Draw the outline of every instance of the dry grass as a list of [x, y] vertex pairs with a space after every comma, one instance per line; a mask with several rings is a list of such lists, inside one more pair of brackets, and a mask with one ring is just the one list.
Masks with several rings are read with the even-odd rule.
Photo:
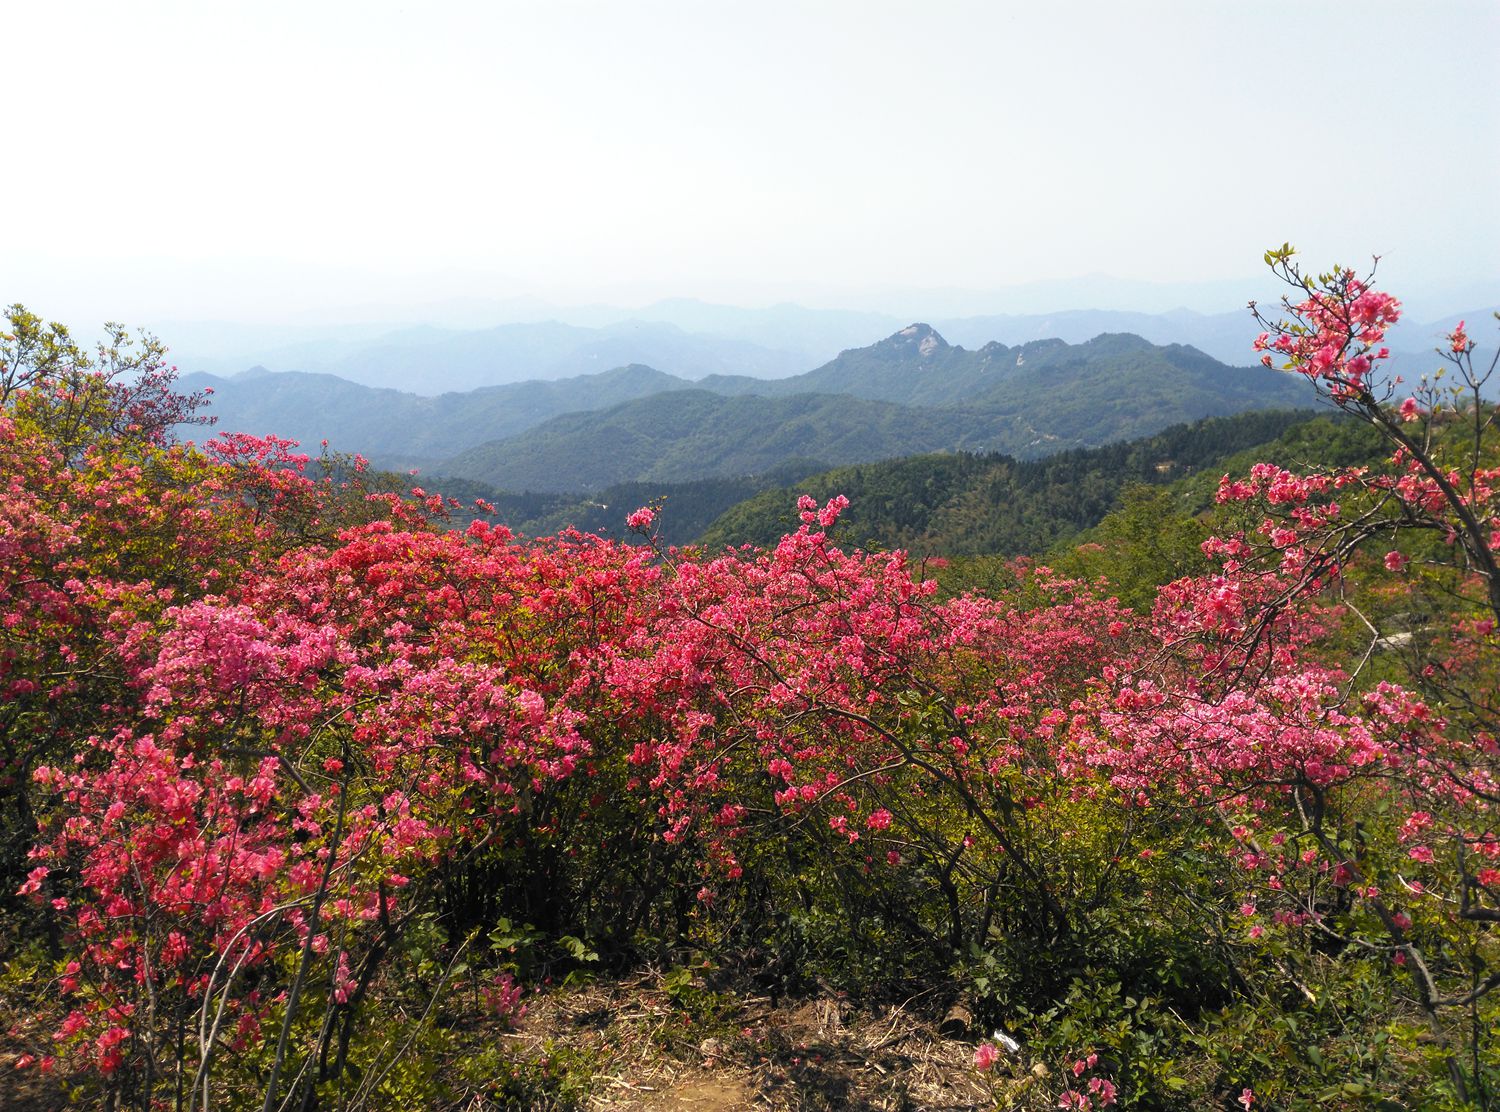
[[587, 1053], [596, 1067], [587, 1107], [605, 1112], [728, 1112], [732, 1110], [852, 1110], [856, 1112], [976, 1112], [981, 1109], [1047, 1107], [1044, 1091], [1022, 1062], [1010, 1063], [987, 1075], [974, 1069], [974, 1041], [942, 1035], [934, 1024], [899, 1006], [857, 1013], [843, 1001], [830, 997], [786, 1002], [774, 1010], [766, 997], [711, 997], [681, 1006], [648, 980], [608, 982], [532, 997], [525, 1021], [505, 1038], [521, 1054], [540, 1056], [559, 1044]]
[[[974, 1038], [945, 1036], [932, 1021], [903, 1006], [857, 1011], [835, 996], [785, 1001], [774, 1009], [768, 997], [712, 994], [700, 986], [673, 999], [654, 977], [644, 976], [534, 993], [527, 998], [527, 1013], [515, 1030], [469, 1026], [459, 1038], [471, 1048], [498, 1044], [507, 1060], [542, 1062], [565, 1050], [570, 1069], [586, 1069], [592, 1076], [584, 1098], [552, 1107], [605, 1112], [800, 1112], [804, 1110], [850, 1110], [854, 1112], [976, 1112], [983, 1109], [1039, 1109], [1051, 1107], [1044, 1086], [1023, 1061], [1005, 1063], [989, 1074], [973, 1067]], [[59, 1108], [67, 1101], [59, 1078], [11, 1069], [8, 1053], [0, 1064], [0, 1107], [21, 1111]], [[453, 1112], [492, 1112], [501, 1107], [488, 1092], [459, 1085], [453, 1100], [442, 1105]], [[18, 1015], [7, 1026], [14, 1035]]]

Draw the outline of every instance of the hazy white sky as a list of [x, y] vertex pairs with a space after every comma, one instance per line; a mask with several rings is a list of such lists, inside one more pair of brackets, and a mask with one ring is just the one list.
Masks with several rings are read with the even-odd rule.
[[144, 2], [137, 0], [13, 4], [5, 15], [8, 164], [0, 179], [8, 227], [0, 253], [0, 297], [64, 319], [151, 316], [285, 319], [365, 303], [524, 295], [637, 302], [668, 294], [761, 303], [784, 297], [861, 306], [897, 289], [983, 289], [1098, 272], [1153, 281], [1222, 279], [1256, 273], [1262, 248], [1289, 238], [1317, 265], [1384, 254], [1391, 281], [1434, 288], [1492, 281], [1500, 258], [1500, 97], [1495, 78], [1500, 0], [1013, 2], [515, 2]]

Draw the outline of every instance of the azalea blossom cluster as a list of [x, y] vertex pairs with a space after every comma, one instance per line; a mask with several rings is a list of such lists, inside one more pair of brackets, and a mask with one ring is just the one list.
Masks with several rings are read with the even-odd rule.
[[1294, 307], [1303, 323], [1276, 333], [1262, 332], [1255, 342], [1255, 350], [1262, 352], [1262, 364], [1273, 366], [1273, 352], [1284, 357], [1289, 368], [1326, 383], [1335, 396], [1351, 396], [1368, 388], [1371, 371], [1378, 362], [1389, 359], [1389, 349], [1381, 345], [1390, 326], [1400, 319], [1401, 306], [1391, 295], [1372, 289], [1351, 270], [1341, 270], [1330, 277], [1324, 288], [1308, 289], [1308, 296]]

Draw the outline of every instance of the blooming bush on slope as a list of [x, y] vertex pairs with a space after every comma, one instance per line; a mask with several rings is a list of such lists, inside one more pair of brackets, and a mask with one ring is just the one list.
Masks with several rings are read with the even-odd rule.
[[[504, 916], [598, 939], [623, 961], [653, 938], [721, 953], [771, 937], [813, 965], [839, 953], [846, 976], [883, 946], [936, 976], [955, 960], [971, 965], [983, 1010], [1089, 1074], [1053, 1093], [1076, 1107], [1257, 1095], [1289, 1104], [1353, 1068], [1371, 1093], [1439, 1086], [1456, 1105], [1484, 1100], [1493, 1075], [1495, 781], [1492, 437], [1464, 333], [1450, 344], [1476, 386], [1473, 405], [1376, 398], [1379, 335], [1400, 307], [1341, 271], [1288, 305], [1296, 323], [1263, 340], [1347, 408], [1399, 436], [1390, 468], [1301, 475], [1268, 464], [1220, 489], [1242, 524], [1206, 544], [1220, 571], [1163, 588], [1151, 614], [1128, 611], [1101, 588], [1021, 565], [1007, 594], [938, 600], [898, 556], [844, 552], [832, 538], [843, 503], [802, 504], [803, 526], [769, 552], [664, 551], [573, 534], [530, 542], [480, 520], [462, 534], [428, 528], [421, 507], [385, 498], [376, 521], [281, 442], [229, 439], [205, 454], [135, 435], [64, 448], [19, 404], [0, 419], [10, 456], [0, 672], [7, 765], [40, 839], [14, 881], [58, 942], [59, 1024], [35, 1058], [143, 1108], [230, 1095], [310, 1106], [335, 1091], [369, 1103], [401, 1051], [361, 1041], [372, 1024], [421, 1009], [391, 967], [462, 952]], [[1407, 669], [1326, 658], [1326, 636], [1415, 565], [1441, 593]], [[1352, 1023], [1396, 1038], [1369, 1060], [1331, 1033]], [[1471, 457], [1453, 461], [1447, 427], [1472, 421]], [[1413, 994], [1424, 1041], [1405, 1035], [1403, 993]]]

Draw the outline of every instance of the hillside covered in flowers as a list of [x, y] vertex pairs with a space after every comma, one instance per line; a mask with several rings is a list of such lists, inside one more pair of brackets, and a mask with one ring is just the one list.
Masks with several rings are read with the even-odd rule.
[[728, 1055], [757, 1055], [752, 1029], [724, 1021], [735, 996], [768, 995], [772, 1008], [816, 994], [966, 1018], [967, 1070], [996, 1107], [1489, 1109], [1500, 1104], [1500, 493], [1500, 432], [1481, 388], [1496, 366], [1461, 327], [1448, 338], [1442, 379], [1389, 366], [1381, 341], [1400, 304], [1354, 271], [1304, 275], [1286, 248], [1266, 257], [1290, 292], [1255, 343], [1265, 360], [1379, 433], [1389, 450], [1380, 466], [1304, 469], [1273, 459], [1222, 480], [1203, 549], [1213, 568], [1156, 588], [1149, 605], [1125, 605], [1120, 585], [1017, 559], [981, 593], [928, 579], [899, 552], [869, 553], [839, 542], [843, 496], [799, 502], [800, 527], [768, 548], [672, 548], [659, 540], [655, 507], [628, 516], [640, 544], [576, 533], [521, 538], [479, 506], [452, 528], [441, 495], [386, 490], [355, 459], [313, 458], [274, 436], [175, 440], [202, 400], [178, 394], [159, 346], [114, 332], [97, 354], [16, 306], [0, 343], [0, 991], [6, 1040], [0, 1092], [122, 1110], [587, 1107], [590, 1062], [561, 1045], [534, 1059], [501, 1039], [534, 1000], [606, 977], [647, 976]]

